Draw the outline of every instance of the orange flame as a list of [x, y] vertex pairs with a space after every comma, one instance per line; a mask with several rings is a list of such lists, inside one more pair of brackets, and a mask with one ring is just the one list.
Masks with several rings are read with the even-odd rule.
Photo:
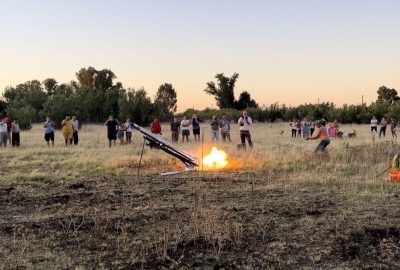
[[222, 150], [218, 150], [216, 147], [212, 147], [211, 153], [203, 158], [203, 164], [210, 167], [215, 168], [222, 168], [228, 165], [227, 157], [228, 157], [226, 153]]

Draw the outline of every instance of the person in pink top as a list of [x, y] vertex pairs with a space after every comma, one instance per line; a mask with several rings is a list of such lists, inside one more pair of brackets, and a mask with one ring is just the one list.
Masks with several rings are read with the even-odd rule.
[[306, 140], [314, 140], [319, 139], [321, 140], [314, 152], [316, 153], [320, 152], [324, 152], [326, 147], [330, 144], [330, 141], [326, 127], [322, 126], [320, 122], [318, 121], [317, 120], [316, 125], [317, 129], [314, 136], [306, 138]]

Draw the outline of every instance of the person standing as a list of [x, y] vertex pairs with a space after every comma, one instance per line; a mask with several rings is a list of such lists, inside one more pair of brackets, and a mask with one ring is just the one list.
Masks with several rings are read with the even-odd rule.
[[390, 125], [391, 123], [391, 130], [392, 138], [396, 138], [397, 139], [396, 129], [397, 125], [397, 123], [396, 118], [391, 118]]
[[7, 136], [9, 143], [9, 145], [12, 145], [11, 140], [11, 131], [12, 123], [11, 119], [7, 116], [4, 118], [6, 119], [7, 127]]
[[250, 130], [250, 125], [252, 124], [252, 120], [251, 117], [248, 116], [247, 111], [243, 111], [242, 114], [243, 115], [239, 118], [238, 123], [240, 127], [240, 137], [243, 150], [244, 149], [246, 149], [246, 144], [245, 140], [247, 139], [249, 146], [249, 147], [253, 148], [253, 144], [251, 139]]
[[162, 135], [161, 126], [157, 118], [155, 118], [151, 124], [150, 126], [151, 132], [157, 136], [158, 136]]
[[192, 119], [192, 126], [195, 143], [196, 141], [200, 142], [200, 124], [199, 119], [198, 119], [196, 114], [193, 114]]
[[118, 127], [117, 136], [117, 137], [120, 141], [120, 145], [123, 145], [124, 143], [125, 130], [126, 130], [124, 123], [120, 123]]
[[294, 120], [290, 123], [291, 129], [291, 136], [292, 138], [296, 137], [296, 119], [292, 119]]
[[131, 143], [132, 133], [132, 124], [130, 119], [126, 119], [126, 122], [124, 124], [125, 129], [126, 143], [129, 144]]
[[312, 119], [309, 124], [310, 130], [310, 136], [312, 136], [314, 132], [315, 128], [315, 123], [313, 119]]
[[301, 123], [300, 119], [297, 119], [296, 122], [296, 135], [297, 133], [296, 137], [301, 137], [302, 124]]
[[373, 118], [371, 120], [371, 132], [372, 134], [374, 130], [376, 134], [377, 133], [377, 129], [378, 121], [374, 115]]
[[220, 123], [218, 119], [217, 119], [215, 115], [213, 115], [213, 117], [211, 121], [210, 120], [211, 132], [211, 137], [212, 141], [216, 140], [217, 142], [219, 138], [219, 129]]
[[12, 124], [11, 130], [12, 134], [12, 146], [15, 147], [19, 147], [20, 145], [20, 129], [19, 125], [18, 120], [17, 118], [14, 118], [14, 120]]
[[385, 117], [382, 117], [380, 124], [380, 129], [379, 136], [380, 138], [382, 134], [384, 138], [385, 137], [387, 124], [387, 121]]
[[176, 116], [173, 120], [170, 124], [171, 135], [172, 137], [172, 142], [174, 143], [179, 141], [180, 128], [180, 124]]
[[54, 147], [54, 131], [55, 125], [53, 121], [52, 122], [49, 116], [48, 117], [47, 115], [46, 120], [43, 124], [45, 134], [44, 136], [46, 143], [47, 141], [47, 146], [50, 147], [50, 140], [51, 142], [51, 146]]
[[221, 125], [221, 133], [222, 141], [224, 142], [229, 141], [227, 142], [231, 142], [230, 131], [230, 121], [226, 119], [226, 116], [224, 115], [222, 116]]
[[111, 149], [112, 143], [113, 142], [114, 142], [114, 146], [116, 146], [116, 142], [117, 138], [116, 134], [117, 132], [117, 128], [119, 124], [119, 123], [115, 118], [115, 121], [112, 115], [109, 115], [109, 117], [105, 123], [104, 124], [106, 127], [107, 125], [107, 135], [109, 142], [109, 146]]
[[334, 131], [334, 136], [336, 139], [339, 132], [339, 125], [336, 119], [335, 119], [333, 123]]
[[326, 117], [322, 117], [322, 119], [320, 121], [321, 126], [324, 126], [325, 127], [327, 122]]
[[4, 117], [1, 123], [0, 121], [0, 145], [5, 148], [7, 146], [8, 134], [8, 130], [7, 119], [5, 118]]
[[182, 138], [182, 142], [184, 142], [186, 136], [186, 142], [188, 142], [188, 138], [190, 134], [189, 125], [190, 127], [190, 120], [188, 120], [186, 114], [185, 115], [184, 113], [183, 118], [181, 121]]
[[63, 128], [63, 134], [65, 141], [65, 146], [68, 147], [72, 142], [73, 135], [74, 131], [74, 127], [72, 122], [70, 118], [70, 116], [66, 116], [66, 118], [62, 121], [61, 125]]
[[306, 138], [306, 140], [312, 140], [321, 139], [320, 143], [318, 145], [314, 151], [315, 152], [313, 153], [324, 152], [326, 147], [330, 144], [330, 141], [327, 130], [325, 126], [322, 126], [322, 123], [319, 121], [315, 122], [317, 129], [315, 136]]
[[74, 128], [73, 135], [73, 143], [74, 145], [78, 145], [78, 134], [79, 126], [79, 122], [76, 117], [76, 115], [73, 115], [72, 118], [73, 130]]

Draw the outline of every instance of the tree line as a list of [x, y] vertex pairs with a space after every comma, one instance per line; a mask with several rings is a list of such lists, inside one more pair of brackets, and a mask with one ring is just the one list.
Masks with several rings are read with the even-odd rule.
[[124, 88], [121, 82], [115, 82], [116, 75], [109, 69], [97, 70], [91, 67], [81, 69], [75, 74], [77, 80], [60, 84], [53, 78], [48, 78], [43, 81], [33, 80], [13, 86], [5, 87], [0, 102], [0, 115], [19, 119], [20, 127], [24, 129], [29, 129], [32, 123], [42, 122], [46, 116], [50, 116], [55, 123], [60, 123], [68, 115], [77, 115], [81, 123], [102, 123], [110, 114], [119, 119], [129, 118], [134, 122], [143, 126], [148, 125], [154, 118], [158, 118], [161, 122], [170, 121], [176, 116], [180, 117], [185, 113], [189, 117], [196, 113], [201, 120], [211, 119], [213, 115], [220, 117], [225, 114], [228, 119], [236, 120], [241, 116], [241, 110], [246, 109], [254, 120], [261, 122], [288, 121], [304, 117], [317, 119], [323, 117], [329, 120], [337, 119], [340, 123], [368, 123], [374, 114], [377, 118], [385, 117], [400, 117], [400, 100], [395, 89], [391, 89], [383, 86], [378, 89], [378, 98], [368, 106], [364, 104], [358, 105], [345, 105], [338, 107], [330, 102], [318, 104], [307, 104], [291, 107], [274, 103], [266, 107], [260, 108], [248, 91], [243, 90], [238, 99], [235, 98], [234, 90], [239, 74], [235, 73], [230, 78], [221, 73], [215, 76], [216, 82], [207, 82], [204, 91], [208, 94], [214, 96], [219, 109], [213, 109], [207, 108], [201, 111], [190, 109], [177, 114], [177, 94], [171, 83], [165, 83], [160, 85], [154, 97], [150, 98], [145, 88]]

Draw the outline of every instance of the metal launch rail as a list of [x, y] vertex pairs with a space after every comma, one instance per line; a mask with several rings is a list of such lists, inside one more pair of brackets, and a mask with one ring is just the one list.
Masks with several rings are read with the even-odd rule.
[[134, 128], [143, 134], [143, 138], [158, 148], [182, 161], [186, 166], [187, 171], [188, 170], [193, 170], [194, 168], [199, 166], [198, 163], [198, 159], [194, 156], [193, 156], [186, 152], [177, 148], [173, 145], [164, 139], [160, 137], [159, 137], [147, 130], [134, 123], [132, 123], [132, 127]]

